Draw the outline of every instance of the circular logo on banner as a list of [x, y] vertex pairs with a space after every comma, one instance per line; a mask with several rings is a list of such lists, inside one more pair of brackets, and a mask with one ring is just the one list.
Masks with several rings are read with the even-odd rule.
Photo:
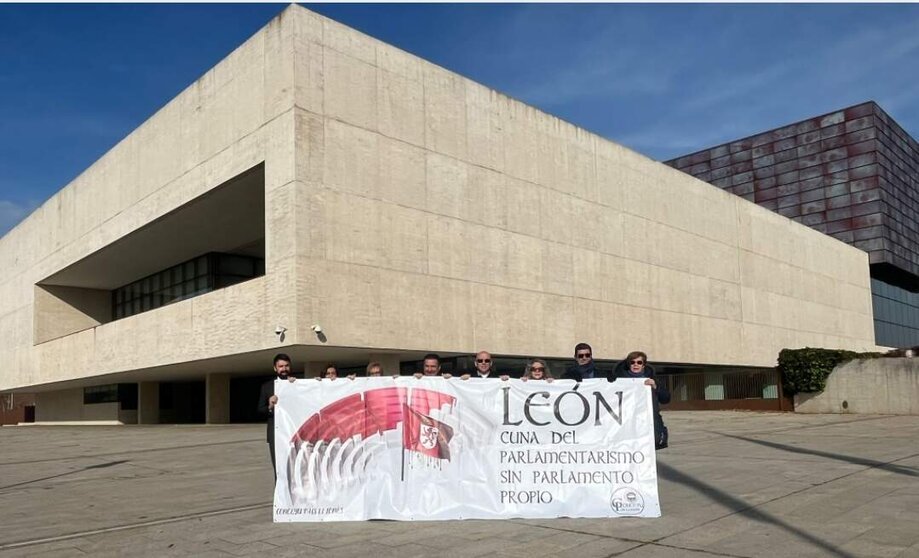
[[641, 514], [644, 509], [644, 502], [640, 493], [633, 488], [627, 487], [623, 487], [613, 491], [610, 501], [610, 505], [612, 509], [616, 514], [624, 516], [633, 516]]

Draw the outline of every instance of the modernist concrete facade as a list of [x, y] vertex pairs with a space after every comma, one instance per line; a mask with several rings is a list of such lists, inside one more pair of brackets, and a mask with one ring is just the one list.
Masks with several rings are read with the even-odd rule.
[[677, 158], [665, 163], [755, 203], [866, 251], [871, 265], [873, 302], [877, 344], [901, 347], [919, 345], [919, 144], [876, 103], [866, 102]]
[[[591, 341], [597, 357], [614, 358], [640, 347], [655, 361], [717, 365], [773, 366], [779, 349], [809, 345], [861, 350], [874, 348], [868, 257], [864, 252], [298, 6], [293, 5], [157, 113], [0, 240], [0, 391], [35, 391], [38, 421], [75, 420], [166, 421], [161, 398], [182, 396], [159, 388], [166, 382], [204, 381], [202, 417], [209, 422], [230, 421], [231, 382], [269, 372], [271, 355], [281, 350], [294, 356], [296, 369], [311, 374], [326, 361], [358, 365], [377, 358], [391, 371], [431, 350], [448, 355], [486, 349], [501, 355], [569, 357], [576, 341]], [[244, 254], [265, 259], [263, 276], [118, 319], [113, 319], [114, 290], [208, 253]], [[136, 405], [86, 403], [90, 385], [136, 383]]]

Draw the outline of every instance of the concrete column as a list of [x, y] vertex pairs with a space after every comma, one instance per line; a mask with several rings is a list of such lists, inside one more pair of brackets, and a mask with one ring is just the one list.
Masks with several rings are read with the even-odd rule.
[[101, 404], [83, 405], [83, 388], [70, 389], [36, 393], [35, 403], [36, 407], [36, 422], [63, 422], [97, 420], [117, 420], [117, 412], [118, 404]]
[[399, 374], [400, 370], [400, 360], [397, 355], [387, 354], [375, 354], [371, 353], [368, 358], [368, 362], [375, 361], [380, 362], [383, 368], [384, 374], [390, 376]]
[[230, 377], [226, 374], [208, 374], [206, 378], [206, 414], [205, 418], [207, 424], [225, 424], [229, 423], [230, 415]]
[[138, 424], [159, 424], [159, 382], [139, 382], [138, 387]]

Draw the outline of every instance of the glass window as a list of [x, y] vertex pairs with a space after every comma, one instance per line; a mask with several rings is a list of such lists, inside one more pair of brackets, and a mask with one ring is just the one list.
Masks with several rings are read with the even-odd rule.
[[[264, 274], [264, 260], [245, 256], [210, 253], [195, 258], [113, 290], [112, 303], [112, 311], [113, 319], [118, 319], [153, 309], [243, 281]], [[222, 273], [214, 274], [216, 268]]]
[[128, 384], [118, 384], [117, 389], [117, 398], [120, 404], [121, 410], [137, 410], [138, 396], [138, 385], [134, 383]]
[[218, 273], [222, 275], [252, 276], [253, 272], [252, 259], [235, 256], [229, 256], [223, 255], [220, 259], [219, 269]]
[[118, 400], [118, 384], [109, 384], [111, 385], [93, 386], [84, 388], [84, 404], [93, 404], [113, 402]]

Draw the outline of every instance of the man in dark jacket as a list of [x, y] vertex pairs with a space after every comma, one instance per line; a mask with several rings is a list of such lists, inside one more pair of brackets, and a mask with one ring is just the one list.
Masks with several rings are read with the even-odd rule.
[[641, 351], [633, 351], [608, 374], [607, 379], [611, 382], [618, 378], [634, 378], [641, 377], [645, 378], [645, 384], [652, 387], [652, 402], [654, 419], [655, 441], [656, 449], [662, 449], [668, 446], [669, 432], [661, 417], [659, 405], [669, 403], [672, 395], [664, 384], [658, 384], [654, 369], [647, 362], [647, 355]]
[[[260, 415], [267, 417], [267, 438], [273, 470], [276, 478], [275, 450], [274, 437], [274, 408], [278, 400], [278, 396], [274, 394], [274, 378], [264, 383], [261, 387], [258, 405], [258, 411]], [[287, 380], [294, 382], [295, 378], [291, 373], [291, 360], [289, 356], [280, 352], [274, 357], [273, 366], [276, 375], [276, 379]]]
[[561, 379], [572, 379], [579, 382], [585, 379], [599, 378], [600, 376], [597, 374], [594, 361], [592, 357], [592, 349], [589, 344], [582, 342], [576, 345], [574, 353], [576, 364], [568, 368]]

